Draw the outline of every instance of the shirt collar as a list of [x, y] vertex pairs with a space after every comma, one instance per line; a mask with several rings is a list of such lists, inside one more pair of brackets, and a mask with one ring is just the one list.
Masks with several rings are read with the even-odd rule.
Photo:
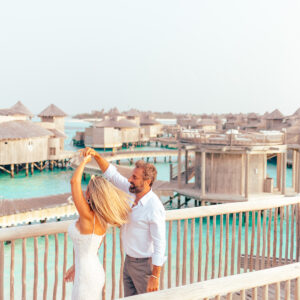
[[140, 204], [141, 202], [141, 205], [145, 206], [147, 202], [148, 202], [150, 198], [152, 193], [152, 189], [150, 189], [150, 191], [142, 197], [139, 201]]

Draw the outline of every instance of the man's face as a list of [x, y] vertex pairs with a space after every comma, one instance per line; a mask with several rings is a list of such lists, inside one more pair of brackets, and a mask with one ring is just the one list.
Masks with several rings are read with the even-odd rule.
[[130, 184], [129, 191], [132, 193], [137, 194], [141, 192], [145, 189], [145, 185], [148, 183], [143, 179], [143, 169], [141, 168], [135, 168], [131, 176], [128, 180]]

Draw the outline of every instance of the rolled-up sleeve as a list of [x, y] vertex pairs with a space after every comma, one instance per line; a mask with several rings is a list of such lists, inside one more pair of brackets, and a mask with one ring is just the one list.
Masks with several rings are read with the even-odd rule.
[[128, 181], [128, 179], [123, 176], [117, 171], [116, 167], [111, 164], [110, 164], [106, 171], [104, 172], [104, 176], [113, 184], [121, 190], [122, 190], [127, 193], [129, 193], [129, 190], [130, 184]]
[[151, 217], [150, 224], [150, 232], [153, 243], [153, 247], [152, 264], [158, 266], [162, 266], [166, 260], [165, 254], [166, 242], [165, 216], [165, 212], [164, 209], [158, 209], [153, 212], [153, 213]]

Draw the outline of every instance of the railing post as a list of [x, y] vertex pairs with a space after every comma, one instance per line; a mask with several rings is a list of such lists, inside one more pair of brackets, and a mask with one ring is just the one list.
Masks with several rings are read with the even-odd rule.
[[297, 238], [296, 245], [297, 243], [296, 261], [298, 261], [299, 263], [300, 259], [300, 219], [299, 221], [300, 217], [300, 205], [298, 202], [297, 206], [297, 210], [296, 219], [297, 217], [296, 226], [296, 230]]
[[4, 242], [1, 241], [0, 244], [0, 299], [3, 300], [4, 298]]

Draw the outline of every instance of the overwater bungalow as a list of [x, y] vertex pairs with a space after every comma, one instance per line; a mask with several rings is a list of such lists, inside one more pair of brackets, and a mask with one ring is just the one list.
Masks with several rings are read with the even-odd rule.
[[11, 107], [7, 109], [0, 109], [0, 123], [14, 120], [30, 120], [33, 116], [33, 114], [29, 111], [27, 107], [25, 107], [23, 103], [20, 101], [19, 100], [16, 104]]
[[25, 170], [28, 176], [29, 166], [32, 174], [35, 168], [42, 171], [46, 166], [53, 169], [54, 165], [64, 165], [68, 159], [73, 155], [70, 152], [64, 151], [64, 140], [66, 137], [64, 133], [64, 113], [54, 105], [50, 106], [40, 114], [42, 122], [33, 122], [24, 118], [31, 116], [25, 109], [17, 110], [23, 107], [19, 104], [11, 109], [17, 119], [1, 123], [0, 130], [0, 170], [9, 173], [12, 177], [21, 170]]
[[140, 135], [140, 130], [138, 125], [134, 122], [128, 120], [122, 116], [117, 116], [109, 119], [105, 119], [92, 125], [91, 127], [85, 129], [84, 136], [84, 145], [90, 147], [106, 149], [120, 148], [124, 144], [134, 143], [138, 143]]
[[[230, 199], [235, 199], [235, 201], [247, 201], [259, 198], [268, 195], [283, 195], [287, 194], [286, 183], [287, 147], [285, 133], [281, 132], [266, 132], [242, 134], [238, 132], [231, 132], [227, 134], [209, 134], [191, 133], [187, 134], [182, 131], [179, 141], [179, 149], [178, 160], [180, 160], [182, 150], [186, 153], [184, 162], [178, 162], [178, 185], [182, 190], [186, 189], [186, 196], [196, 196], [196, 199], [208, 200], [217, 199], [221, 202], [225, 202]], [[277, 157], [277, 176], [276, 183], [267, 175], [267, 159], [275, 156]], [[299, 191], [299, 161], [295, 161], [293, 168], [293, 189], [289, 192], [296, 193]], [[191, 166], [187, 160], [188, 153], [192, 151], [195, 153], [195, 158], [194, 165]], [[189, 178], [192, 170], [195, 175], [195, 182], [192, 184], [188, 184]], [[295, 158], [299, 158], [299, 150], [294, 149]]]
[[217, 128], [217, 125], [213, 119], [207, 118], [206, 119], [202, 119], [198, 122], [197, 127], [200, 131], [205, 132], [216, 132]]
[[55, 129], [64, 132], [65, 122], [65, 118], [67, 115], [59, 108], [55, 105], [51, 104], [41, 112], [37, 115], [41, 118], [42, 126], [49, 129]]
[[284, 116], [278, 109], [275, 109], [274, 111], [266, 116], [266, 129], [269, 130], [280, 130], [285, 127], [284, 122], [283, 124]]
[[148, 143], [152, 137], [158, 137], [162, 135], [162, 130], [163, 126], [153, 118], [149, 116], [140, 116], [137, 112], [132, 110], [124, 115], [119, 114], [115, 109], [110, 114], [105, 117], [102, 121], [94, 123], [90, 128], [86, 128], [84, 132], [76, 132], [76, 135], [73, 140], [75, 144], [80, 144], [96, 148], [107, 149], [117, 149], [123, 146], [127, 147]]

